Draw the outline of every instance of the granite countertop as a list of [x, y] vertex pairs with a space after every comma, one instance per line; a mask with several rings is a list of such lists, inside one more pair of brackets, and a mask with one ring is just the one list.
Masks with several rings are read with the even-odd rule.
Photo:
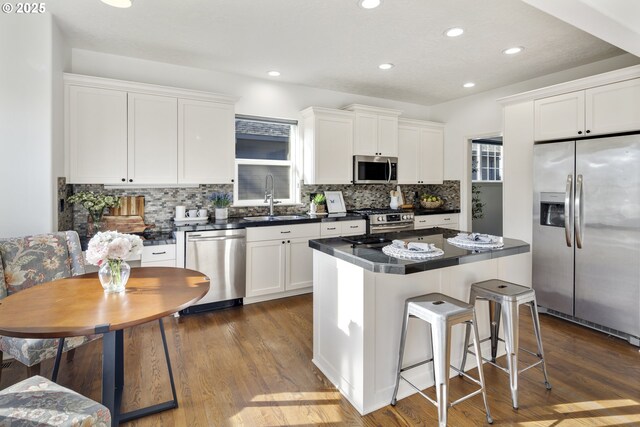
[[[359, 245], [351, 243], [340, 237], [333, 238], [315, 239], [309, 241], [310, 247], [373, 272], [393, 274], [407, 274], [436, 269], [512, 255], [529, 252], [531, 246], [523, 241], [514, 239], [504, 238], [504, 247], [499, 249], [483, 249], [473, 250], [465, 249], [449, 244], [446, 239], [457, 235], [460, 231], [441, 228], [434, 228], [420, 230], [374, 235], [376, 237], [385, 237], [389, 240], [383, 243], [363, 244]], [[382, 251], [382, 247], [391, 244], [391, 239], [397, 239], [432, 243], [444, 251], [444, 255], [424, 260], [404, 260], [385, 255]], [[359, 236], [352, 236], [347, 239], [354, 239]]]
[[179, 225], [175, 226], [175, 231], [179, 232], [184, 231], [199, 231], [214, 230], [233, 229], [255, 227], [301, 224], [307, 223], [324, 222], [343, 221], [365, 219], [361, 215], [353, 213], [338, 213], [334, 214], [320, 215], [296, 214], [301, 218], [284, 220], [278, 219], [267, 220], [261, 221], [251, 220], [247, 220], [242, 217], [231, 217], [225, 220], [218, 220], [204, 224], [194, 225]]

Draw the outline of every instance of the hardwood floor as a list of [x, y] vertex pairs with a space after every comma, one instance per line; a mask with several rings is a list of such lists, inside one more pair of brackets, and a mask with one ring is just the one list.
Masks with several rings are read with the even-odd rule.
[[[178, 409], [130, 422], [129, 426], [291, 426], [315, 425], [336, 426], [432, 426], [437, 424], [436, 408], [416, 394], [398, 402], [396, 408], [388, 406], [364, 417], [360, 416], [312, 363], [312, 296], [305, 295], [206, 314], [164, 319], [180, 404]], [[496, 426], [640, 426], [640, 354], [637, 348], [617, 339], [543, 314], [540, 319], [552, 390], [546, 392], [540, 369], [531, 369], [520, 376], [520, 410], [511, 409], [507, 375], [487, 364], [485, 370], [490, 406]], [[157, 322], [130, 329], [125, 333], [126, 383], [123, 409], [128, 410], [169, 399], [170, 392]], [[101, 340], [77, 349], [73, 363], [62, 363], [59, 380], [61, 384], [95, 400], [100, 401], [101, 373]], [[449, 410], [450, 427], [486, 425], [480, 397], [475, 397]], [[26, 378], [26, 369], [16, 362], [3, 371], [1, 389]], [[528, 310], [524, 310], [521, 325], [521, 347], [533, 349], [535, 345]], [[472, 388], [469, 382], [456, 378], [451, 381], [452, 396], [457, 396]], [[51, 375], [52, 361], [46, 361], [42, 367], [42, 375]]]

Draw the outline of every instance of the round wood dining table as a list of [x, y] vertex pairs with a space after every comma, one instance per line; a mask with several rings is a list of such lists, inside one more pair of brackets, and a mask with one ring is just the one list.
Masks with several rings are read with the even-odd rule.
[[[203, 297], [209, 291], [209, 279], [202, 273], [189, 269], [166, 267], [133, 268], [124, 293], [105, 294], [96, 272], [75, 276], [41, 284], [14, 294], [0, 301], [0, 335], [27, 338], [61, 338], [94, 334], [103, 334], [103, 360], [102, 403], [112, 412], [112, 426], [148, 415], [177, 407], [177, 399], [162, 318], [186, 308]], [[159, 321], [172, 392], [174, 400], [121, 414], [120, 409], [124, 384], [123, 329], [149, 322], [154, 320]]]

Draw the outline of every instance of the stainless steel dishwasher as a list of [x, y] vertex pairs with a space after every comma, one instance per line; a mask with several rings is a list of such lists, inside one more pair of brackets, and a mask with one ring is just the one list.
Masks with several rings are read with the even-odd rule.
[[203, 298], [194, 305], [184, 311], [184, 315], [242, 304], [242, 299], [245, 295], [246, 283], [246, 229], [229, 229], [227, 230], [219, 230], [187, 232], [185, 241], [186, 247], [185, 268], [196, 270], [205, 274], [210, 280], [210, 290]]

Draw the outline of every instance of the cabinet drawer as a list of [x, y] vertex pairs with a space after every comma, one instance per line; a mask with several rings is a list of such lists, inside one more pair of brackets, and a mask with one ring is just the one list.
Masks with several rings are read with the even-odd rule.
[[175, 244], [171, 244], [167, 245], [160, 245], [144, 246], [142, 253], [142, 263], [144, 264], [158, 261], [175, 260], [176, 256]]
[[288, 239], [306, 237], [314, 238], [320, 236], [320, 223], [312, 223], [310, 224], [289, 225], [277, 226], [268, 226], [247, 228], [247, 242], [257, 241], [274, 240], [285, 238]]
[[366, 230], [366, 224], [365, 220], [358, 220], [354, 221], [349, 221], [341, 222], [342, 226], [342, 235], [354, 235], [365, 234]]
[[325, 237], [339, 236], [352, 235], [364, 234], [366, 229], [366, 224], [364, 220], [356, 220], [354, 221], [340, 221], [321, 223], [320, 225], [321, 229], [320, 236]]
[[332, 222], [322, 223], [320, 225], [320, 233], [321, 237], [327, 237], [338, 236], [342, 234], [342, 224], [337, 221]]
[[429, 228], [439, 226], [447, 227], [455, 224], [457, 227], [458, 221], [458, 214], [443, 214], [439, 215], [426, 215], [416, 216], [414, 222], [414, 229]]

